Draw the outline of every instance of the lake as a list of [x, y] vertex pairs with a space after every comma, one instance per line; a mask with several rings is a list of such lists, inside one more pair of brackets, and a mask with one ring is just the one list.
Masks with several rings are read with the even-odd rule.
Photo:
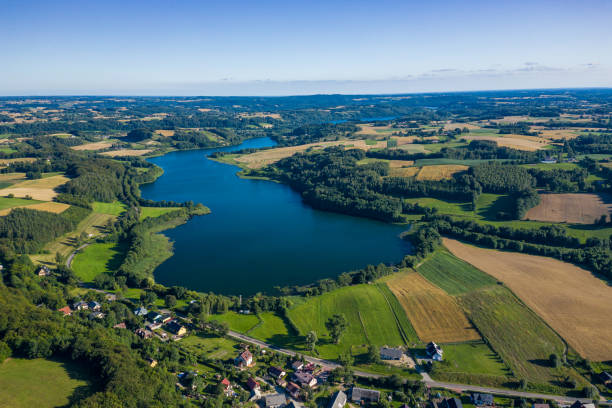
[[158, 267], [155, 273], [156, 281], [167, 286], [180, 285], [199, 291], [248, 296], [258, 292], [271, 292], [274, 286], [306, 284], [327, 277], [335, 277], [345, 271], [355, 270], [370, 264], [400, 261], [410, 250], [410, 246], [398, 236], [409, 227], [315, 210], [303, 203], [299, 194], [286, 185], [262, 180], [241, 179], [237, 175], [238, 167], [213, 161], [206, 157], [213, 152], [274, 146], [275, 142], [268, 138], [249, 139], [240, 145], [213, 149], [172, 152], [149, 160], [164, 169], [164, 174], [153, 183], [141, 186], [142, 196], [146, 199], [200, 202], [211, 209], [212, 214], [195, 217], [182, 226], [164, 232], [174, 243], [174, 255]]

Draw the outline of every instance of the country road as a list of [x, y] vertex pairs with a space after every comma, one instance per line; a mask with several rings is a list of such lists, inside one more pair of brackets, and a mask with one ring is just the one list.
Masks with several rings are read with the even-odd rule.
[[[458, 384], [434, 381], [426, 372], [419, 371], [426, 386], [430, 388], [442, 388], [455, 391], [468, 391], [526, 398], [552, 400], [563, 404], [572, 403], [578, 400], [585, 402], [592, 402], [592, 400], [584, 398], [576, 398], [557, 395], [534, 393], [503, 389], [462, 384]], [[228, 331], [228, 336], [285, 354], [291, 356], [298, 354], [294, 351], [281, 348], [233, 331]], [[337, 363], [331, 361], [303, 355], [305, 360], [319, 365], [327, 369], [334, 369], [341, 366]], [[384, 377], [384, 375], [365, 372], [357, 370], [353, 372], [356, 376], [368, 378], [377, 378]]]
[[66, 265], [69, 269], [76, 254], [81, 250], [85, 248], [91, 244], [87, 243], [85, 244], [84, 244], [75, 249], [68, 257], [66, 261]]

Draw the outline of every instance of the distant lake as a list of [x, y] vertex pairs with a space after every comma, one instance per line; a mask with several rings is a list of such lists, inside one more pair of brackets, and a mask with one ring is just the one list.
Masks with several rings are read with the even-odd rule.
[[268, 181], [244, 179], [237, 177], [238, 167], [213, 161], [207, 158], [212, 152], [274, 146], [275, 142], [268, 138], [246, 140], [242, 145], [213, 149], [175, 152], [149, 160], [164, 169], [164, 174], [154, 183], [141, 186], [142, 196], [146, 199], [201, 202], [212, 210], [211, 214], [194, 218], [185, 224], [164, 233], [174, 242], [174, 255], [156, 269], [155, 280], [165, 285], [179, 285], [203, 292], [250, 295], [261, 291], [270, 293], [273, 287], [310, 283], [325, 277], [335, 277], [343, 272], [358, 269], [368, 264], [400, 261], [410, 250], [409, 244], [399, 238], [400, 233], [409, 227], [315, 210], [303, 203], [300, 194], [285, 185]]

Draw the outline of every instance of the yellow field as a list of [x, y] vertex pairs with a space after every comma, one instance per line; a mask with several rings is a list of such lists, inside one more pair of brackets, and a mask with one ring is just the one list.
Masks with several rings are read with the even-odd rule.
[[7, 188], [0, 190], [0, 196], [7, 196], [8, 194], [12, 194], [16, 197], [20, 197], [31, 196], [33, 199], [43, 201], [50, 201], [58, 194], [54, 189], [70, 180], [67, 177], [60, 175], [33, 180], [27, 180], [13, 185]]
[[14, 172], [16, 173], [4, 173], [0, 174], [0, 182], [19, 182], [23, 180], [25, 180], [25, 173], [20, 173]]
[[480, 126], [479, 126], [469, 123], [449, 122], [451, 123], [445, 123], [444, 126], [444, 130], [454, 130], [458, 128], [461, 129], [468, 128], [466, 129], [473, 130], [480, 129]]
[[413, 177], [417, 175], [419, 173], [420, 169], [419, 167], [408, 167], [400, 168], [402, 167], [397, 168], [391, 167], [389, 174], [389, 176], [394, 177]]
[[156, 130], [155, 133], [159, 134], [165, 137], [169, 137], [174, 136], [175, 132], [175, 130]]
[[423, 166], [418, 173], [416, 180], [432, 180], [436, 181], [444, 179], [450, 179], [456, 173], [464, 171], [468, 169], [468, 166], [460, 165], [432, 165], [428, 166]]
[[530, 220], [553, 222], [561, 222], [585, 224], [592, 224], [603, 215], [608, 216], [612, 211], [612, 204], [609, 196], [600, 194], [576, 193], [568, 194], [540, 194], [540, 203], [535, 207], [528, 210], [524, 218]]
[[138, 156], [146, 155], [152, 151], [152, 149], [121, 149], [117, 150], [100, 153], [102, 155], [114, 157]]
[[70, 207], [70, 205], [62, 203], [52, 202], [45, 202], [39, 203], [29, 205], [21, 206], [14, 207], [0, 210], [0, 216], [8, 215], [13, 208], [26, 208], [35, 210], [44, 211], [55, 213], [61, 213]]
[[374, 126], [371, 124], [361, 124], [357, 125], [360, 129], [355, 135], [378, 136], [383, 136], [399, 130], [388, 125], [384, 126]]
[[0, 165], [4, 165], [9, 164], [20, 162], [33, 162], [37, 160], [36, 158], [27, 157], [25, 158], [20, 158], [4, 159], [0, 159]]
[[419, 337], [423, 342], [435, 341], [440, 343], [473, 340], [481, 338], [469, 322], [454, 298], [415, 272], [403, 272], [394, 275], [386, 283], [401, 304]]
[[484, 136], [470, 136], [472, 135], [464, 136], [460, 136], [468, 141], [473, 140], [488, 140], [495, 141], [499, 146], [512, 148], [520, 150], [533, 151], [545, 148], [549, 142], [547, 139], [539, 138], [534, 136], [514, 135]]
[[113, 144], [110, 142], [101, 141], [99, 142], [88, 143], [72, 147], [73, 150], [83, 151], [86, 150], [93, 151], [105, 149], [110, 148]]
[[284, 147], [259, 151], [257, 152], [238, 157], [234, 160], [254, 169], [263, 167], [276, 162], [284, 158], [289, 157], [298, 152], [302, 152], [310, 148], [317, 149], [323, 149], [327, 147], [340, 145], [367, 150], [374, 148], [381, 148], [386, 146], [386, 141], [382, 141], [378, 142], [374, 145], [367, 145], [364, 140], [342, 140], [338, 141], [333, 141], [314, 143], [296, 146]]
[[569, 343], [582, 356], [589, 359], [599, 361], [612, 359], [612, 287], [585, 270], [573, 265], [555, 259], [512, 252], [505, 252], [480, 248], [464, 244], [458, 241], [444, 238], [444, 244], [453, 254], [503, 282], [524, 302]]

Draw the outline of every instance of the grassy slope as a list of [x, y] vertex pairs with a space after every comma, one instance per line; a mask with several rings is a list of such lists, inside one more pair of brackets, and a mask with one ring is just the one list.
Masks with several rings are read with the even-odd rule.
[[124, 204], [116, 201], [111, 203], [98, 202], [94, 202], [92, 206], [95, 212], [103, 214], [114, 215], [112, 216], [117, 216], [124, 212], [126, 209]]
[[68, 404], [70, 396], [76, 393], [86, 393], [89, 387], [87, 378], [81, 369], [73, 364], [50, 360], [42, 359], [27, 360], [23, 359], [10, 359], [0, 365], [0, 408], [28, 408], [32, 407], [47, 408], [63, 406]]
[[89, 246], [76, 255], [72, 264], [72, 268], [78, 278], [84, 282], [92, 282], [95, 277], [101, 273], [114, 271], [120, 266], [122, 258], [125, 254], [125, 247], [116, 243], [94, 243]]
[[245, 315], [234, 312], [229, 312], [219, 315], [210, 315], [211, 320], [215, 320], [227, 322], [231, 330], [238, 332], [245, 333], [257, 325], [259, 321], [256, 315]]

